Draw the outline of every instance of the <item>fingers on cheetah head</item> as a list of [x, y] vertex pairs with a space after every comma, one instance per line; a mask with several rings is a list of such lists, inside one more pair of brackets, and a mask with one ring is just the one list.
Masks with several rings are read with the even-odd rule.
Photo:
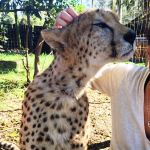
[[120, 23], [118, 18], [112, 11], [106, 10], [98, 9], [96, 10], [88, 11], [82, 14], [77, 18], [76, 18], [69, 24], [61, 29], [43, 30], [42, 33], [43, 38], [50, 46], [51, 47], [55, 49], [56, 51], [65, 56], [69, 54], [70, 58], [74, 58], [75, 62], [83, 60], [87, 60], [88, 64], [94, 67], [100, 67], [100, 65], [117, 60], [117, 61], [129, 59], [133, 54], [134, 47], [134, 43], [136, 36], [135, 32], [132, 30], [126, 27]]

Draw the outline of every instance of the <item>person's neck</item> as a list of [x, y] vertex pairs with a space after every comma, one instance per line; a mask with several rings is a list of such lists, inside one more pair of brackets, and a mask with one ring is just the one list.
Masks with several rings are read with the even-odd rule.
[[144, 91], [146, 88], [149, 81], [150, 83], [150, 74], [149, 74], [145, 82], [144, 87]]

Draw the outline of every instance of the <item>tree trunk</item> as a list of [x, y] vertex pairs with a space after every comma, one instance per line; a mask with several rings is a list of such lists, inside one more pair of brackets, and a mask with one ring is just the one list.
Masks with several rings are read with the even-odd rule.
[[38, 40], [38, 42], [35, 49], [35, 54], [34, 67], [34, 74], [33, 79], [39, 72], [39, 66], [38, 66], [40, 62], [39, 55], [40, 55], [43, 44], [43, 40], [41, 34]]
[[144, 6], [144, 10], [147, 11], [148, 11], [149, 7], [150, 7], [149, 4], [150, 3], [149, 0], [144, 0], [143, 2]]
[[17, 38], [16, 36], [17, 41], [15, 42], [17, 42], [17, 46], [20, 50], [20, 42], [19, 33], [18, 20], [17, 11], [14, 11], [15, 22], [16, 28], [16, 32]]
[[[38, 64], [40, 63], [40, 59], [39, 58], [42, 48], [43, 44], [43, 40], [41, 34], [39, 35], [41, 36], [39, 36], [37, 44], [35, 50], [35, 55], [34, 68], [34, 72], [33, 79], [39, 72], [39, 65]], [[43, 28], [46, 28], [46, 19], [43, 25]], [[48, 13], [47, 11], [47, 15], [50, 15]]]
[[29, 61], [28, 54], [29, 48], [28, 47], [29, 43], [28, 45], [29, 35], [29, 24], [28, 26], [26, 36], [26, 56], [25, 54], [26, 61], [26, 66], [27, 80], [27, 84], [31, 83], [30, 82], [30, 73], [29, 63], [28, 59]]
[[112, 0], [112, 10], [116, 12], [116, 0]]
[[92, 9], [94, 6], [94, 0], [92, 0]]
[[23, 65], [26, 71], [26, 75], [27, 83], [26, 85], [27, 87], [30, 82], [30, 75], [29, 60], [28, 54], [29, 48], [29, 33], [30, 21], [30, 17], [28, 11], [27, 13], [27, 22], [28, 22], [26, 34], [26, 38], [25, 42], [26, 40], [25, 47], [26, 52], [25, 55], [25, 63], [23, 59]]
[[[117, 0], [115, 6], [113, 7], [116, 7], [116, 12], [118, 15], [120, 19], [120, 22], [122, 22], [122, 0]], [[114, 0], [114, 1], [115, 1], [116, 0]], [[114, 5], [114, 4], [113, 3], [113, 5]]]

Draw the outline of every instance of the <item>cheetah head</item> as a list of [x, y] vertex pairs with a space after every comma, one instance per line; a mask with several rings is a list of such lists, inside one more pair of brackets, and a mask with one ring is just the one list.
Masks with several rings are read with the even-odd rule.
[[94, 68], [99, 68], [103, 65], [110, 62], [115, 61], [123, 61], [129, 59], [133, 55], [136, 35], [132, 30], [126, 27], [120, 23], [118, 17], [112, 12], [108, 10], [96, 9], [98, 10], [94, 10], [88, 11], [82, 14], [78, 17], [74, 19], [71, 23], [61, 29], [43, 30], [42, 33], [43, 39], [54, 49], [67, 60], [68, 58], [68, 65], [79, 62], [80, 63], [86, 62], [87, 66]]

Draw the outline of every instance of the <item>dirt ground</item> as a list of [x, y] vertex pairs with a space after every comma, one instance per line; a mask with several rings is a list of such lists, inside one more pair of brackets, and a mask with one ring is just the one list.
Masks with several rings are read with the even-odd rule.
[[88, 96], [90, 99], [90, 108], [91, 126], [91, 134], [89, 144], [89, 150], [99, 150], [104, 149], [102, 150], [107, 150], [109, 149], [111, 134], [111, 109], [110, 98], [106, 97], [106, 96], [101, 94], [98, 92], [89, 90], [88, 92]]
[[[88, 96], [90, 99], [90, 107], [91, 127], [91, 134], [89, 142], [89, 150], [107, 150], [109, 149], [111, 134], [111, 118], [110, 103], [110, 99], [107, 97], [99, 93], [99, 92], [88, 90]], [[6, 140], [14, 143], [18, 143], [19, 138], [18, 136], [19, 131], [19, 127], [21, 112], [20, 107], [21, 109], [21, 104], [22, 103], [18, 104], [15, 110], [12, 110], [0, 111], [0, 139], [2, 140]]]

